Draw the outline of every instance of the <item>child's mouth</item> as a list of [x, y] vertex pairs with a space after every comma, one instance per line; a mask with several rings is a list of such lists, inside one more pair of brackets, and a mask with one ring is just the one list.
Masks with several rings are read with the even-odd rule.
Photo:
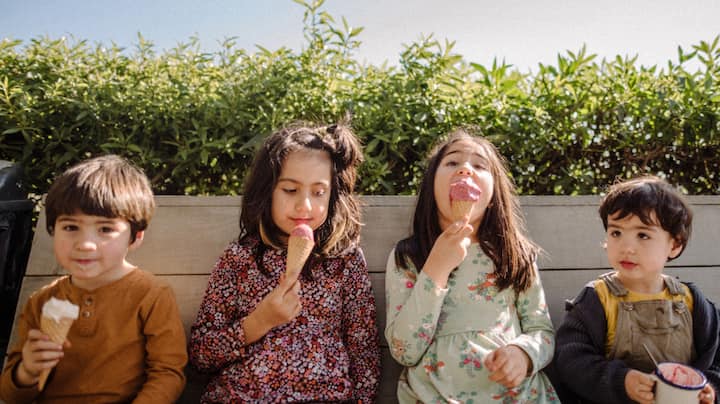
[[637, 267], [637, 264], [629, 261], [621, 261], [620, 264], [623, 269], [629, 270], [633, 269]]

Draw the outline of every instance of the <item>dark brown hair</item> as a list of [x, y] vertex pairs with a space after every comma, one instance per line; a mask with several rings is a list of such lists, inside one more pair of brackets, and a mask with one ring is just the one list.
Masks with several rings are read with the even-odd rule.
[[105, 155], [86, 160], [69, 168], [55, 179], [49, 190], [45, 200], [46, 218], [46, 228], [49, 234], [54, 235], [54, 227], [58, 216], [80, 213], [111, 218], [123, 218], [129, 221], [131, 232], [131, 242], [135, 241], [137, 233], [146, 229], [154, 213], [155, 203], [149, 180], [142, 170], [125, 159], [116, 155]]
[[[360, 144], [350, 127], [345, 124], [319, 126], [307, 123], [295, 123], [270, 135], [257, 153], [244, 186], [240, 224], [240, 239], [247, 237], [262, 239], [260, 250], [255, 253], [260, 257], [267, 245], [274, 247], [284, 246], [282, 240], [283, 233], [272, 220], [272, 195], [275, 188], [285, 160], [290, 153], [303, 149], [321, 150], [327, 152], [331, 161], [331, 187], [327, 219], [315, 232], [315, 256], [335, 256], [356, 245], [359, 241], [361, 222], [361, 213], [360, 202], [354, 192], [357, 175], [357, 169], [363, 158]], [[310, 266], [308, 261], [306, 268]]]
[[520, 292], [529, 288], [533, 280], [535, 261], [541, 249], [525, 236], [524, 222], [521, 215], [514, 184], [510, 177], [504, 160], [492, 143], [483, 137], [470, 134], [469, 129], [457, 129], [449, 134], [446, 140], [440, 142], [431, 152], [420, 188], [414, 216], [412, 235], [397, 244], [395, 252], [396, 264], [400, 267], [408, 268], [408, 257], [418, 272], [422, 268], [436, 240], [442, 232], [439, 221], [437, 203], [434, 197], [434, 179], [437, 170], [450, 145], [460, 141], [474, 142], [484, 150], [489, 162], [489, 170], [494, 180], [493, 195], [477, 231], [477, 236], [483, 251], [494, 262], [497, 286], [500, 290], [511, 287]]
[[[675, 257], [668, 257], [668, 261], [679, 257], [685, 249], [690, 238], [693, 214], [688, 204], [680, 192], [666, 181], [656, 176], [647, 175], [613, 184], [601, 201], [599, 213], [606, 231], [607, 229], [608, 217], [617, 214], [617, 219], [622, 219], [630, 215], [636, 215], [645, 225], [658, 225], [670, 234], [672, 238], [682, 246], [680, 253]], [[653, 213], [659, 223], [653, 222]]]

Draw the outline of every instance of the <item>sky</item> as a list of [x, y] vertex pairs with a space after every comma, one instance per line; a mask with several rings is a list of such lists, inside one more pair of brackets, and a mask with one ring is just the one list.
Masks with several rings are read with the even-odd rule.
[[[676, 63], [678, 45], [687, 50], [703, 41], [710, 42], [720, 34], [720, 0], [369, 0], [327, 0], [322, 8], [340, 22], [343, 16], [352, 27], [365, 27], [359, 38], [362, 44], [355, 55], [357, 60], [376, 65], [383, 64], [396, 65], [404, 46], [430, 34], [440, 41], [455, 41], [454, 51], [469, 61], [489, 66], [496, 59], [511, 64], [522, 72], [536, 71], [538, 63], [555, 64], [559, 53], [576, 52], [584, 45], [600, 59], [638, 55], [638, 64], [666, 66], [669, 59]], [[132, 49], [138, 42], [138, 33], [155, 44], [157, 50], [170, 49], [197, 36], [202, 51], [216, 51], [223, 40], [236, 36], [237, 47], [252, 51], [259, 45], [272, 50], [285, 46], [298, 51], [304, 46], [302, 27], [303, 7], [291, 0], [28, 0], [0, 0], [0, 37], [26, 40], [42, 36], [84, 39], [93, 44], [116, 45]]]

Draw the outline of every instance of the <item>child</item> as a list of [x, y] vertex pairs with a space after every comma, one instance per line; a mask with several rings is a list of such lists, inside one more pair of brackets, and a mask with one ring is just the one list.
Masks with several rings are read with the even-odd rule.
[[[18, 321], [19, 342], [10, 352], [1, 378], [0, 395], [7, 403], [52, 402], [62, 403], [95, 402], [171, 403], [182, 394], [185, 381], [183, 370], [187, 360], [184, 331], [172, 289], [152, 275], [139, 269], [126, 260], [126, 254], [140, 246], [155, 206], [148, 179], [142, 171], [118, 156], [109, 155], [88, 160], [67, 170], [55, 180], [46, 197], [47, 230], [52, 237], [55, 257], [60, 266], [69, 273], [36, 292], [29, 298]], [[64, 345], [54, 343], [40, 329], [41, 307], [52, 297], [80, 305], [80, 316], [72, 325]], [[43, 389], [39, 392], [38, 381], [43, 369], [54, 369]]]
[[[202, 397], [202, 402], [352, 402], [373, 403], [379, 384], [379, 341], [374, 300], [364, 257], [359, 245], [360, 213], [359, 203], [353, 193], [357, 167], [362, 158], [360, 146], [350, 129], [342, 125], [320, 127], [295, 125], [281, 130], [268, 137], [257, 154], [244, 188], [238, 240], [231, 243], [218, 260], [210, 276], [208, 287], [191, 332], [190, 353], [191, 362], [202, 371], [214, 373]], [[298, 280], [285, 276], [288, 239], [295, 225], [306, 224], [314, 231], [315, 247]]]
[[553, 378], [564, 402], [626, 403], [631, 402], [650, 403], [654, 398], [652, 372], [655, 368], [645, 346], [657, 361], [673, 361], [691, 365], [705, 374], [711, 382], [700, 393], [699, 400], [703, 403], [715, 402], [715, 390], [720, 384], [720, 359], [718, 355], [718, 333], [720, 329], [714, 305], [703, 296], [697, 287], [690, 283], [683, 283], [663, 273], [665, 262], [679, 257], [687, 245], [691, 229], [692, 213], [680, 194], [665, 181], [652, 175], [614, 184], [602, 201], [599, 210], [607, 237], [605, 246], [609, 262], [614, 270], [587, 284], [576, 298], [568, 304], [569, 310], [558, 332], [556, 358], [553, 364]]
[[[554, 333], [535, 261], [539, 249], [523, 235], [518, 202], [513, 185], [501, 156], [490, 142], [458, 129], [432, 153], [420, 188], [411, 236], [399, 242], [388, 260], [386, 276], [387, 322], [385, 333], [393, 357], [405, 367], [399, 381], [397, 393], [400, 403], [523, 402], [542, 403], [558, 401], [553, 388], [541, 370], [551, 360], [554, 343]], [[453, 218], [449, 190], [457, 184], [469, 184], [479, 195], [471, 213], [458, 220]]]

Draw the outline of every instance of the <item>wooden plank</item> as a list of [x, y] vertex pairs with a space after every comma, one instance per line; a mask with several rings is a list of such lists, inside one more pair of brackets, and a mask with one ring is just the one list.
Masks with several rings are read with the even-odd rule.
[[[213, 197], [157, 196], [158, 210], [147, 232], [144, 245], [128, 257], [131, 261], [158, 274], [208, 274], [222, 249], [238, 234], [239, 197]], [[531, 196], [520, 197], [530, 237], [543, 247], [548, 254], [538, 262], [543, 269], [592, 269], [606, 266], [605, 254], [602, 248], [604, 233], [597, 211], [598, 197]], [[409, 234], [415, 198], [410, 196], [364, 197], [364, 221], [361, 242], [371, 272], [383, 272], [388, 254], [396, 242]], [[687, 250], [678, 260], [671, 262], [669, 266], [706, 266], [720, 263], [720, 256], [713, 244], [720, 238], [720, 197], [689, 197], [690, 202], [699, 201], [693, 206], [695, 213], [694, 233]], [[26, 275], [56, 275], [61, 273], [52, 255], [51, 238], [44, 229], [45, 215], [41, 215], [35, 235]]]
[[[186, 335], [190, 336], [190, 327], [194, 321], [206, 288], [208, 275], [195, 275], [173, 276], [159, 275], [164, 281], [168, 282], [173, 289], [176, 297], [182, 321], [185, 328]], [[26, 277], [24, 278], [15, 315], [15, 322], [19, 316], [25, 303], [32, 293], [56, 279], [56, 276], [44, 276], [40, 277]], [[17, 338], [15, 326], [13, 329], [8, 347], [13, 346]]]
[[[609, 268], [594, 270], [561, 270], [541, 271], [541, 277], [554, 327], [558, 328], [565, 314], [565, 300], [572, 299], [577, 296], [583, 286], [603, 273], [610, 271]], [[705, 296], [715, 302], [720, 302], [720, 282], [713, 282], [712, 279], [718, 278], [720, 271], [720, 265], [714, 267], [696, 268], [668, 268], [664, 273], [677, 277], [682, 281], [693, 282], [698, 285]]]
[[381, 385], [378, 394], [378, 403], [397, 403], [397, 383], [403, 367], [395, 361], [390, 354], [388, 347], [381, 347]]

